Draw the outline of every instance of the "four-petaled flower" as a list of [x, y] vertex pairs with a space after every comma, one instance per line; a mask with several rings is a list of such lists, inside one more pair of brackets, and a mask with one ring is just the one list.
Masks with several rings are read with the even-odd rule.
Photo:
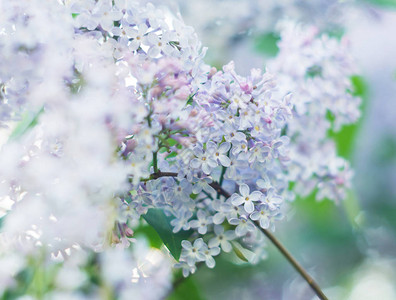
[[233, 194], [232, 197], [231, 201], [233, 205], [238, 206], [242, 204], [244, 204], [244, 208], [247, 213], [252, 213], [254, 210], [254, 206], [253, 201], [257, 201], [261, 198], [262, 194], [260, 191], [255, 191], [251, 193], [250, 194], [250, 189], [248, 185], [242, 183], [239, 187], [240, 196], [239, 194]]
[[212, 216], [208, 216], [203, 210], [198, 210], [197, 215], [198, 220], [194, 220], [190, 221], [190, 226], [193, 228], [197, 228], [198, 232], [199, 233], [203, 235], [206, 234], [207, 230], [207, 226], [213, 223], [213, 218]]
[[228, 242], [236, 238], [235, 232], [233, 230], [229, 230], [225, 232], [224, 231], [224, 227], [220, 225], [216, 225], [215, 227], [214, 225], [214, 232], [216, 236], [209, 240], [208, 246], [211, 248], [221, 246], [222, 250], [225, 252], [229, 252], [232, 250], [232, 246], [230, 242]]
[[256, 228], [254, 224], [249, 221], [245, 216], [241, 216], [238, 218], [233, 218], [229, 220], [230, 225], [234, 225], [238, 226], [235, 229], [235, 234], [239, 237], [241, 237], [245, 235], [249, 232], [253, 232]]
[[202, 238], [198, 238], [197, 241], [196, 239], [192, 245], [190, 241], [184, 240], [182, 241], [181, 246], [182, 244], [182, 249], [181, 258], [185, 260], [190, 267], [195, 266], [195, 263], [200, 261], [204, 261], [206, 258], [205, 253], [204, 255], [203, 250], [205, 250], [204, 245], [205, 244]]
[[206, 151], [205, 151], [200, 147], [199, 146], [195, 147], [193, 151], [196, 158], [193, 159], [190, 164], [192, 168], [197, 169], [201, 168], [204, 173], [208, 175], [211, 173], [212, 169], [218, 166], [213, 154], [215, 147], [216, 146], [212, 146], [209, 144], [214, 144], [213, 142], [209, 142]]

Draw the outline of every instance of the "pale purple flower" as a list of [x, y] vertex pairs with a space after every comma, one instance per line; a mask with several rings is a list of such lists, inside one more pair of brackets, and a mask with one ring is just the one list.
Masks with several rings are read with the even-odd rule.
[[208, 175], [210, 174], [213, 168], [217, 167], [217, 163], [213, 154], [214, 148], [215, 147], [210, 147], [205, 152], [200, 146], [196, 146], [193, 151], [196, 158], [192, 159], [191, 162], [191, 167], [195, 169], [202, 169], [203, 172]]
[[256, 230], [256, 228], [245, 216], [241, 216], [238, 218], [233, 218], [229, 220], [229, 223], [236, 226], [235, 230], [235, 234], [239, 237], [246, 235], [249, 232]]
[[202, 238], [199, 238], [195, 240], [193, 244], [187, 240], [183, 240], [181, 244], [182, 244], [182, 248], [181, 259], [185, 260], [190, 267], [195, 266], [195, 262], [203, 261], [207, 258], [203, 252], [205, 249], [206, 244], [204, 242]]
[[171, 221], [170, 223], [173, 227], [173, 233], [177, 233], [178, 232], [182, 229], [184, 230], [188, 230], [190, 229], [190, 225], [189, 221], [193, 215], [191, 211], [183, 210], [180, 212], [178, 212], [178, 214], [176, 218], [172, 220]]
[[185, 261], [181, 260], [175, 264], [174, 267], [177, 268], [181, 268], [182, 270], [183, 277], [187, 277], [191, 274], [194, 274], [196, 271], [197, 267], [195, 265], [191, 266]]
[[213, 224], [213, 218], [212, 216], [208, 216], [206, 212], [202, 210], [198, 210], [197, 215], [197, 220], [194, 220], [190, 221], [190, 224], [191, 228], [197, 228], [198, 232], [203, 235], [206, 234], [206, 233], [208, 229], [208, 225]]
[[263, 194], [259, 191], [255, 191], [251, 193], [250, 194], [250, 189], [248, 185], [242, 183], [239, 187], [240, 196], [239, 194], [233, 194], [231, 198], [231, 203], [236, 206], [239, 206], [243, 204], [244, 208], [247, 213], [252, 213], [254, 210], [254, 201], [258, 201], [262, 195]]
[[212, 206], [213, 208], [216, 212], [213, 217], [213, 223], [215, 224], [219, 224], [223, 223], [225, 219], [229, 214], [232, 209], [232, 207], [229, 203], [225, 202], [223, 202], [220, 200], [215, 200], [214, 202], [213, 200]]
[[215, 192], [215, 190], [208, 184], [212, 183], [212, 179], [208, 177], [207, 177], [199, 179], [195, 182], [194, 183], [192, 191], [194, 194], [198, 194], [204, 191], [210, 194], [216, 193]]
[[169, 56], [173, 56], [171, 55], [176, 51], [174, 47], [172, 47], [169, 43], [172, 39], [172, 35], [168, 32], [164, 32], [161, 37], [154, 33], [149, 33], [147, 36], [147, 42], [150, 46], [150, 47], [148, 51], [148, 55], [152, 58], [154, 58], [163, 53]]
[[258, 221], [260, 225], [263, 229], [267, 229], [270, 228], [273, 232], [275, 229], [274, 223], [276, 220], [280, 220], [284, 217], [283, 216], [279, 211], [273, 211], [269, 210], [267, 206], [263, 205], [260, 205], [257, 211], [253, 212], [250, 216], [251, 220]]
[[143, 23], [138, 25], [138, 29], [131, 32], [129, 32], [130, 37], [134, 39], [130, 42], [129, 49], [132, 51], [136, 51], [141, 45], [145, 37], [146, 31], [147, 33], [148, 28], [146, 24]]
[[214, 268], [215, 266], [215, 261], [213, 257], [214, 256], [216, 256], [220, 254], [220, 248], [216, 246], [208, 248], [207, 245], [204, 245], [202, 252], [203, 253], [205, 257], [203, 261], [204, 261], [208, 268]]
[[215, 227], [214, 225], [214, 232], [216, 236], [209, 240], [208, 246], [211, 248], [221, 246], [221, 249], [225, 252], [229, 252], [232, 250], [232, 246], [230, 242], [228, 242], [236, 238], [235, 233], [233, 230], [229, 230], [225, 232], [224, 231], [224, 227], [220, 225], [216, 225]]
[[217, 149], [210, 150], [214, 153], [214, 159], [216, 159], [219, 163], [225, 167], [229, 167], [231, 162], [229, 157], [227, 156], [227, 152], [228, 152], [231, 146], [231, 144], [227, 142], [223, 142]]
[[283, 198], [279, 195], [277, 194], [275, 189], [272, 187], [270, 188], [269, 188], [266, 194], [261, 197], [260, 202], [270, 210], [272, 211], [279, 208], [283, 201]]

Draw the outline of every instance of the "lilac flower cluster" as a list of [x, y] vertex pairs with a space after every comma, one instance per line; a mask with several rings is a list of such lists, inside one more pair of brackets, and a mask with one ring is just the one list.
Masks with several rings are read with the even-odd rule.
[[318, 188], [317, 199], [330, 198], [338, 201], [345, 198], [345, 190], [350, 187], [352, 172], [347, 161], [337, 156], [334, 142], [328, 138], [328, 130], [337, 131], [344, 125], [356, 122], [360, 115], [359, 106], [361, 101], [359, 97], [354, 96], [351, 78], [356, 72], [352, 59], [348, 53], [348, 42], [345, 38], [339, 41], [324, 34], [321, 35], [316, 27], [306, 27], [290, 22], [284, 22], [281, 26], [281, 40], [279, 44], [280, 51], [278, 56], [268, 64], [272, 71], [276, 72], [280, 87], [279, 91], [280, 95], [293, 92], [293, 117], [288, 121], [286, 133], [292, 140], [290, 152], [291, 156], [291, 164], [289, 168], [289, 180], [296, 183], [295, 192], [304, 196], [311, 193], [313, 189]]
[[[346, 162], [336, 157], [334, 147], [323, 131], [331, 124], [322, 120], [329, 110], [335, 115], [335, 128], [356, 119], [358, 100], [346, 93], [350, 68], [345, 59], [345, 51], [336, 40], [319, 39], [313, 34], [309, 40], [302, 29], [296, 36], [286, 33], [282, 35], [281, 54], [270, 66], [277, 76], [254, 68], [246, 78], [236, 74], [233, 62], [218, 70], [203, 63], [205, 52], [192, 28], [184, 24], [181, 18], [151, 5], [132, 1], [54, 1], [24, 0], [17, 3], [3, 4], [5, 14], [0, 20], [0, 34], [8, 37], [0, 45], [1, 124], [12, 126], [11, 121], [22, 117], [23, 112], [33, 113], [36, 120], [29, 125], [25, 133], [11, 139], [1, 148], [0, 165], [0, 194], [2, 207], [9, 203], [1, 235], [0, 259], [15, 256], [14, 249], [21, 250], [15, 274], [28, 264], [26, 256], [42, 256], [42, 248], [71, 268], [66, 259], [73, 254], [100, 252], [105, 273], [102, 278], [112, 286], [126, 286], [116, 294], [122, 298], [132, 291], [149, 299], [156, 299], [166, 292], [169, 282], [156, 280], [152, 273], [154, 283], [158, 281], [158, 292], [149, 296], [144, 290], [147, 274], [115, 248], [125, 249], [138, 248], [140, 242], [133, 239], [133, 232], [150, 209], [160, 209], [171, 219], [170, 225], [174, 234], [184, 231], [191, 232], [190, 237], [181, 243], [181, 257], [175, 266], [182, 268], [185, 276], [195, 271], [197, 263], [204, 262], [210, 269], [215, 266], [214, 258], [222, 251], [243, 254], [252, 264], [265, 256], [263, 234], [257, 227], [274, 230], [275, 221], [282, 219], [283, 201], [293, 199], [293, 192], [289, 191], [290, 182], [298, 181], [309, 193], [315, 185], [322, 195], [341, 198], [337, 188], [348, 181]], [[124, 266], [131, 266], [138, 274], [130, 287], [120, 275], [125, 273]], [[307, 71], [316, 68], [321, 69], [321, 76], [306, 79]], [[48, 27], [46, 21], [61, 18], [54, 27]], [[109, 262], [114, 258], [120, 269], [113, 268]], [[13, 283], [9, 273], [4, 288]], [[165, 263], [161, 273], [170, 273]], [[312, 125], [320, 119], [320, 130]], [[137, 257], [135, 261], [145, 261], [145, 257]], [[301, 60], [294, 68], [289, 66]], [[336, 184], [337, 194], [332, 193]]]
[[[206, 81], [193, 90], [197, 90], [182, 111], [202, 116], [197, 119], [189, 117], [189, 122], [196, 125], [177, 130], [174, 126], [178, 124], [169, 113], [167, 120], [163, 121], [162, 110], [153, 104], [147, 125], [158, 129], [154, 138], [155, 144], [156, 165], [152, 171], [165, 174], [174, 173], [176, 178], [167, 176], [142, 182], [137, 188], [129, 205], [139, 209], [144, 214], [149, 207], [159, 207], [175, 217], [171, 223], [175, 232], [192, 229], [202, 236], [197, 244], [183, 243], [182, 255], [178, 265], [184, 268], [185, 274], [194, 270], [196, 262], [203, 261], [210, 267], [214, 266], [211, 256], [219, 254], [219, 245], [227, 251], [231, 251], [229, 243], [216, 243], [209, 237], [216, 232], [224, 238], [222, 234], [227, 227], [236, 231], [234, 235], [227, 234], [227, 239], [233, 239], [235, 244], [241, 242], [252, 251], [261, 251], [263, 244], [255, 239], [248, 239], [247, 236], [260, 234], [252, 222], [257, 221], [264, 229], [273, 228], [275, 219], [281, 219], [281, 205], [284, 199], [281, 195], [287, 187], [287, 177], [282, 174], [288, 163], [288, 137], [281, 135], [282, 129], [292, 114], [289, 94], [279, 100], [273, 96], [275, 85], [272, 75], [256, 69], [246, 78], [240, 76], [235, 73], [233, 63], [229, 63], [220, 72], [213, 69], [208, 73]], [[235, 193], [230, 197], [223, 196], [211, 186], [214, 181], [230, 193], [239, 189], [239, 193]], [[182, 147], [178, 144], [170, 145], [169, 141], [180, 141], [185, 139]], [[158, 98], [150, 98], [157, 103]], [[138, 135], [135, 142], [139, 143]], [[183, 81], [183, 76], [177, 79]], [[157, 105], [161, 107], [160, 100]]]

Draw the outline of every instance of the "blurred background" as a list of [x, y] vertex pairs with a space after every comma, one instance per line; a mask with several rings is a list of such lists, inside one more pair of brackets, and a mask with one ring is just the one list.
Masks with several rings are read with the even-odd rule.
[[[362, 117], [357, 124], [343, 128], [340, 132], [334, 134], [340, 155], [350, 160], [355, 171], [353, 186], [346, 200], [338, 205], [326, 200], [317, 203], [312, 196], [292, 202], [286, 222], [279, 222], [275, 234], [317, 281], [330, 299], [346, 299], [355, 300], [374, 299], [391, 300], [396, 299], [396, 67], [396, 0], [345, 1], [323, 0], [310, 1], [294, 0], [237, 0], [169, 1], [156, 2], [180, 8], [184, 21], [195, 28], [208, 51], [206, 58], [207, 62], [218, 67], [233, 59], [238, 72], [245, 76], [252, 67], [264, 69], [267, 61], [277, 53], [278, 32], [276, 26], [278, 21], [287, 18], [306, 24], [317, 26], [321, 31], [332, 36], [348, 38], [359, 72], [354, 84], [357, 94], [362, 97]], [[268, 259], [254, 266], [240, 262], [233, 263], [230, 258], [223, 255], [217, 259], [217, 264], [214, 270], [202, 268], [181, 284], [169, 299], [187, 299], [191, 300], [212, 299], [317, 299], [303, 280], [270, 243], [267, 248]]]

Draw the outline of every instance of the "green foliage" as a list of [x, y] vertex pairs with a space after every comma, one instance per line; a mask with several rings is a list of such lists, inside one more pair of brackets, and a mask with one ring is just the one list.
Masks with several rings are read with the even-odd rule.
[[31, 284], [33, 280], [35, 273], [35, 272], [34, 268], [29, 266], [17, 274], [16, 274], [15, 278], [16, 282], [16, 288], [6, 290], [1, 298], [3, 300], [9, 300], [18, 299], [26, 294], [26, 292], [28, 288]]
[[172, 255], [176, 260], [179, 260], [182, 248], [181, 244], [182, 240], [186, 240], [191, 235], [191, 231], [181, 231], [177, 233], [173, 233], [173, 228], [170, 223], [173, 218], [165, 215], [165, 213], [160, 209], [152, 208], [148, 210], [147, 214], [143, 216], [147, 223], [151, 225], [155, 230], [158, 234], [164, 244], [168, 249]]
[[370, 3], [374, 5], [381, 6], [389, 8], [396, 8], [396, 0], [360, 0], [362, 1]]
[[384, 135], [380, 144], [379, 143], [375, 149], [375, 151], [378, 153], [376, 159], [376, 163], [380, 166], [385, 166], [392, 162], [396, 162], [396, 137], [393, 136], [389, 134], [388, 135]]
[[249, 261], [245, 255], [244, 256], [242, 249], [240, 248], [242, 248], [238, 243], [232, 242], [232, 244], [233, 250], [237, 257], [243, 261], [245, 262], [249, 262]]
[[264, 33], [266, 34], [259, 35], [254, 41], [254, 48], [258, 53], [262, 53], [270, 57], [272, 57], [276, 56], [279, 50], [277, 43], [279, 41], [280, 37], [274, 33]]
[[200, 290], [195, 281], [194, 277], [189, 276], [191, 277], [184, 278], [182, 284], [179, 285], [168, 298], [168, 300], [203, 300], [205, 299], [201, 294]]
[[173, 158], [177, 156], [177, 152], [174, 151], [172, 152], [171, 153], [167, 155], [165, 159], [168, 159]]
[[159, 249], [163, 244], [163, 242], [157, 231], [153, 228], [155, 227], [145, 224], [141, 224], [134, 232], [134, 237], [140, 237], [140, 236], [148, 240], [149, 243], [151, 247]]
[[43, 106], [39, 111], [35, 112], [27, 112], [23, 115], [21, 120], [17, 125], [15, 129], [12, 132], [9, 138], [9, 141], [16, 140], [18, 139], [28, 131], [36, 125], [37, 125], [39, 116], [43, 113], [44, 109]]

